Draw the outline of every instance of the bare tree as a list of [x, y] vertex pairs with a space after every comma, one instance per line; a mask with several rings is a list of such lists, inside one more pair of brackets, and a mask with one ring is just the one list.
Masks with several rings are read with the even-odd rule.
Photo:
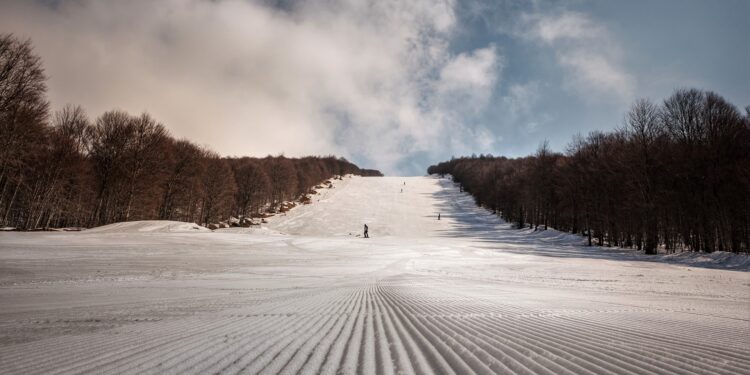
[[46, 90], [45, 76], [40, 57], [34, 54], [30, 40], [20, 40], [9, 34], [0, 34], [0, 202], [1, 224], [6, 225], [15, 203], [25, 185], [28, 172], [32, 170], [29, 164], [30, 159], [44, 145], [48, 104], [45, 96]]
[[297, 191], [297, 173], [293, 162], [285, 157], [281, 156], [276, 158], [269, 157], [265, 159], [265, 168], [271, 184], [271, 203], [275, 206], [293, 198], [294, 193]]
[[247, 161], [235, 171], [235, 175], [237, 186], [236, 204], [237, 208], [236, 213], [239, 216], [249, 216], [259, 211], [266, 201], [270, 190], [270, 179], [258, 163], [251, 161]]
[[244, 215], [256, 212], [268, 202], [275, 204], [299, 198], [323, 180], [344, 173], [380, 175], [378, 171], [361, 169], [344, 159], [331, 156], [294, 159], [281, 156], [262, 159], [244, 158], [223, 158], [186, 140], [174, 140], [162, 125], [146, 113], [136, 116], [117, 110], [105, 112], [95, 120], [93, 126], [81, 107], [67, 106], [56, 113], [49, 124], [45, 77], [40, 58], [34, 54], [30, 40], [20, 40], [9, 34], [0, 34], [0, 224], [26, 228], [72, 225], [77, 226], [101, 225], [117, 221], [159, 218], [206, 222], [224, 219], [233, 212]]
[[209, 157], [204, 160], [205, 168], [201, 178], [202, 192], [203, 194], [201, 208], [201, 222], [206, 224], [218, 221], [229, 217], [235, 194], [237, 189], [233, 172], [227, 160], [218, 157], [215, 153], [211, 153]]
[[555, 228], [578, 233], [581, 228], [591, 244], [634, 247], [654, 255], [660, 247], [667, 250], [716, 251], [750, 251], [750, 152], [750, 107], [744, 115], [734, 106], [715, 93], [692, 89], [677, 91], [659, 106], [647, 100], [637, 100], [625, 117], [623, 129], [608, 133], [592, 132], [586, 137], [576, 136], [564, 155], [551, 153], [543, 142], [535, 156], [511, 159], [484, 156], [454, 159], [429, 167], [428, 173], [449, 174], [482, 205], [487, 207], [520, 226], [550, 224]]
[[124, 195], [123, 186], [127, 186], [127, 173], [124, 168], [127, 162], [128, 145], [134, 134], [134, 127], [129, 115], [121, 111], [110, 111], [103, 114], [97, 119], [92, 131], [92, 140], [90, 154], [98, 184], [98, 190], [96, 208], [90, 224], [95, 225], [100, 225], [112, 222], [119, 218], [117, 210], [121, 204]]
[[[164, 152], [165, 145], [169, 136], [163, 125], [157, 122], [145, 113], [140, 116], [131, 120], [133, 134], [125, 157], [128, 176], [128, 187], [124, 217], [125, 222], [130, 219], [134, 201], [138, 192], [144, 194], [161, 185], [160, 180], [164, 178], [164, 164], [160, 157]], [[143, 180], [142, 176], [149, 176], [148, 181]], [[152, 217], [154, 214], [147, 214], [142, 217]], [[158, 207], [151, 207], [154, 211]]]
[[660, 116], [659, 108], [650, 101], [642, 99], [635, 102], [626, 116], [625, 123], [626, 127], [625, 131], [631, 140], [629, 152], [629, 159], [626, 163], [629, 167], [629, 175], [633, 177], [632, 181], [637, 192], [638, 199], [641, 203], [637, 213], [643, 220], [642, 230], [645, 234], [644, 251], [648, 254], [655, 254], [658, 244], [658, 222], [656, 208], [656, 187], [658, 176], [663, 171], [658, 162], [659, 141], [664, 137], [664, 128]]
[[176, 219], [191, 221], [196, 207], [197, 200], [200, 195], [200, 177], [204, 170], [202, 161], [205, 157], [206, 151], [186, 140], [168, 140], [162, 160], [165, 164], [166, 176], [162, 183], [162, 192], [159, 204], [159, 219], [170, 220]]

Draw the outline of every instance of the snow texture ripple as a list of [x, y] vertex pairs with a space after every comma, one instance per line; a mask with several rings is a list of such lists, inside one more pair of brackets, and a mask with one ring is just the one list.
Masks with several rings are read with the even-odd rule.
[[[750, 272], [646, 260], [627, 251], [586, 248], [580, 238], [562, 233], [518, 231], [480, 208], [445, 178], [359, 178], [347, 178], [313, 196], [313, 202], [271, 219], [262, 229], [231, 228], [212, 232], [173, 222], [124, 223], [78, 233], [0, 233], [0, 374], [139, 373], [362, 374], [476, 374], [497, 373], [534, 374], [750, 374]], [[370, 226], [370, 239], [360, 238], [363, 224]]]

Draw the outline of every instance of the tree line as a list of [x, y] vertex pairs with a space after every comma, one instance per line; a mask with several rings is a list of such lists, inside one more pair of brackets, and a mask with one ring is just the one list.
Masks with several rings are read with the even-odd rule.
[[576, 135], [564, 153], [552, 152], [545, 140], [534, 155], [515, 159], [485, 155], [457, 158], [428, 167], [428, 174], [448, 174], [475, 198], [476, 203], [492, 210], [519, 227], [549, 227], [587, 236], [589, 244], [635, 248], [654, 255], [660, 248], [668, 251], [721, 251], [750, 252], [750, 105], [743, 113], [717, 93], [693, 89], [679, 89], [660, 103], [642, 99], [635, 102], [625, 116], [623, 126], [611, 132], [594, 131], [585, 136]]
[[24, 229], [58, 227], [89, 227], [130, 220], [159, 219], [206, 223], [224, 220], [231, 216], [249, 216], [281, 207], [282, 203], [304, 197], [318, 184], [337, 175], [383, 176], [379, 171], [363, 169], [344, 159], [331, 156], [292, 158], [282, 156], [227, 158], [187, 140], [173, 138], [164, 126], [146, 113], [134, 115], [118, 110], [109, 111], [91, 120], [80, 106], [68, 106], [51, 114], [46, 96], [46, 78], [41, 59], [34, 53], [31, 42], [6, 34], [0, 36], [0, 225]]

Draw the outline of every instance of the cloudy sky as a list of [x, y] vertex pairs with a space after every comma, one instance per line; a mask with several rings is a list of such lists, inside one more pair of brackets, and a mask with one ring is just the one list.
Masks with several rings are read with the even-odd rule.
[[69, 103], [82, 105], [93, 118], [115, 107], [134, 113], [148, 111], [174, 134], [208, 146], [223, 155], [284, 155], [335, 154], [389, 174], [421, 175], [430, 164], [459, 155], [486, 153], [519, 157], [534, 152], [540, 142], [548, 138], [553, 149], [562, 151], [574, 134], [617, 128], [627, 107], [639, 96], [660, 100], [679, 87], [713, 89], [740, 107], [750, 104], [750, 2], [745, 0], [563, 1], [286, 0], [274, 1], [218, 0], [110, 1], [98, 0], [0, 0], [0, 32], [31, 38], [49, 74], [49, 96], [54, 109]]

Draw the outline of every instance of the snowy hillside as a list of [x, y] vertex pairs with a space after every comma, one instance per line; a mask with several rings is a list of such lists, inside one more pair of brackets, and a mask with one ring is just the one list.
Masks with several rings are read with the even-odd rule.
[[119, 233], [140, 232], [163, 233], [196, 232], [194, 231], [208, 231], [210, 230], [197, 224], [162, 220], [153, 220], [149, 221], [139, 221], [115, 223], [86, 230], [89, 233]]
[[[0, 233], [0, 372], [21, 374], [46, 373], [356, 373], [379, 374], [412, 373], [515, 373], [524, 374], [675, 373], [747, 374], [750, 370], [750, 272], [653, 262], [627, 251], [584, 248], [581, 238], [553, 231], [531, 233], [515, 230], [476, 205], [448, 180], [429, 177], [399, 178], [353, 178], [346, 178], [313, 196], [313, 202], [268, 219], [261, 229], [196, 230], [192, 224], [168, 222], [125, 223], [76, 233]], [[363, 224], [369, 225], [371, 239], [361, 238]], [[736, 258], [727, 265], [747, 270]]]

